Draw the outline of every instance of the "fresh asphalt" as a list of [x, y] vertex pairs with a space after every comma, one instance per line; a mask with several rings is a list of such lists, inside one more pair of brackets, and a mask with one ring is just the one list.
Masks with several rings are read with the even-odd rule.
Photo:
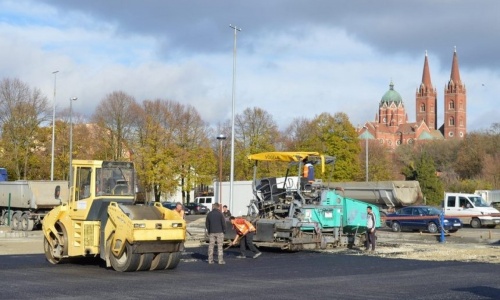
[[209, 265], [206, 261], [206, 246], [195, 248], [187, 248], [177, 269], [172, 270], [120, 273], [104, 266], [102, 260], [79, 260], [68, 264], [50, 265], [45, 259], [43, 254], [0, 256], [0, 274], [2, 281], [0, 299], [278, 299], [497, 299], [500, 294], [500, 282], [498, 278], [498, 265], [481, 263], [441, 262], [389, 259], [363, 254], [352, 255], [312, 252], [284, 252], [264, 248], [262, 256], [256, 259], [238, 259], [236, 248], [225, 252], [225, 265]]

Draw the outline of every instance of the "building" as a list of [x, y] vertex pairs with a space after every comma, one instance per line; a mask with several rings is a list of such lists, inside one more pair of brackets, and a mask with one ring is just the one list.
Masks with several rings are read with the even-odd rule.
[[444, 124], [438, 128], [437, 123], [438, 110], [437, 105], [437, 92], [432, 83], [427, 52], [425, 55], [422, 81], [416, 92], [415, 104], [416, 108], [416, 122], [409, 122], [402, 97], [395, 89], [392, 80], [388, 90], [382, 97], [379, 104], [379, 109], [374, 121], [365, 123], [363, 127], [358, 129], [358, 135], [361, 140], [378, 140], [383, 145], [393, 150], [399, 145], [434, 139], [464, 139], [466, 132], [466, 89], [460, 77], [456, 48], [453, 55], [450, 79], [444, 88]]

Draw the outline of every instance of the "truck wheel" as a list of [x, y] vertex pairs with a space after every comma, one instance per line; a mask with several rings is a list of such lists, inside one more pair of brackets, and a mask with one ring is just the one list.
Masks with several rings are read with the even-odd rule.
[[32, 231], [34, 227], [34, 220], [29, 219], [29, 217], [27, 214], [23, 214], [21, 218], [21, 229], [24, 231]]
[[18, 211], [12, 215], [11, 224], [11, 229], [14, 230], [22, 230], [21, 223], [21, 218], [22, 212]]
[[398, 222], [394, 222], [391, 224], [391, 228], [393, 232], [399, 232], [401, 231], [401, 227], [399, 223]]
[[181, 256], [181, 252], [171, 252], [173, 253], [168, 253], [168, 261], [166, 266], [165, 269], [175, 269], [180, 261]]
[[481, 221], [477, 218], [473, 218], [470, 223], [470, 226], [473, 228], [481, 228]]
[[438, 226], [433, 222], [429, 222], [427, 228], [430, 233], [437, 233], [438, 231]]
[[154, 256], [154, 254], [152, 253], [145, 253], [140, 255], [141, 258], [140, 259], [139, 268], [138, 266], [137, 271], [141, 271], [150, 270], [152, 261]]
[[134, 254], [132, 247], [126, 240], [125, 244], [125, 248], [123, 252], [120, 257], [116, 257], [111, 250], [109, 258], [113, 269], [119, 272], [125, 272], [136, 271], [139, 266], [140, 262], [140, 258], [141, 258], [139, 254]]

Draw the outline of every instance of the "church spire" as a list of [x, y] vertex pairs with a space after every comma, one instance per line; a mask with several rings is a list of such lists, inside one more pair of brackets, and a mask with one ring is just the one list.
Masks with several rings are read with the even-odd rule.
[[430, 73], [428, 59], [427, 51], [425, 51], [425, 56], [423, 72], [422, 79], [422, 83], [427, 89], [432, 90], [432, 86]]
[[458, 59], [456, 48], [456, 46], [455, 46], [452, 63], [452, 67], [451, 71], [450, 80], [455, 84], [460, 84], [461, 82], [459, 70]]

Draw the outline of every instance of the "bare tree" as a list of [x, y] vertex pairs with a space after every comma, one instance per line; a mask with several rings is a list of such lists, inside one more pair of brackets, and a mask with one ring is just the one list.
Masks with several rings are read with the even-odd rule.
[[0, 81], [0, 125], [2, 138], [5, 150], [4, 155], [8, 156], [10, 162], [15, 172], [16, 178], [21, 178], [26, 179], [28, 172], [28, 163], [33, 151], [36, 147], [37, 141], [35, 137], [35, 132], [43, 122], [47, 120], [48, 112], [47, 99], [38, 88], [31, 89], [29, 86], [18, 79], [7, 79]]
[[124, 147], [129, 153], [131, 150], [128, 142], [132, 137], [133, 129], [136, 123], [136, 115], [134, 112], [137, 105], [135, 99], [131, 96], [121, 91], [114, 91], [103, 99], [97, 107], [92, 119], [101, 129], [100, 133], [109, 136], [109, 139], [105, 139], [108, 143], [108, 147], [112, 155], [112, 160], [119, 160], [123, 158], [125, 154]]

